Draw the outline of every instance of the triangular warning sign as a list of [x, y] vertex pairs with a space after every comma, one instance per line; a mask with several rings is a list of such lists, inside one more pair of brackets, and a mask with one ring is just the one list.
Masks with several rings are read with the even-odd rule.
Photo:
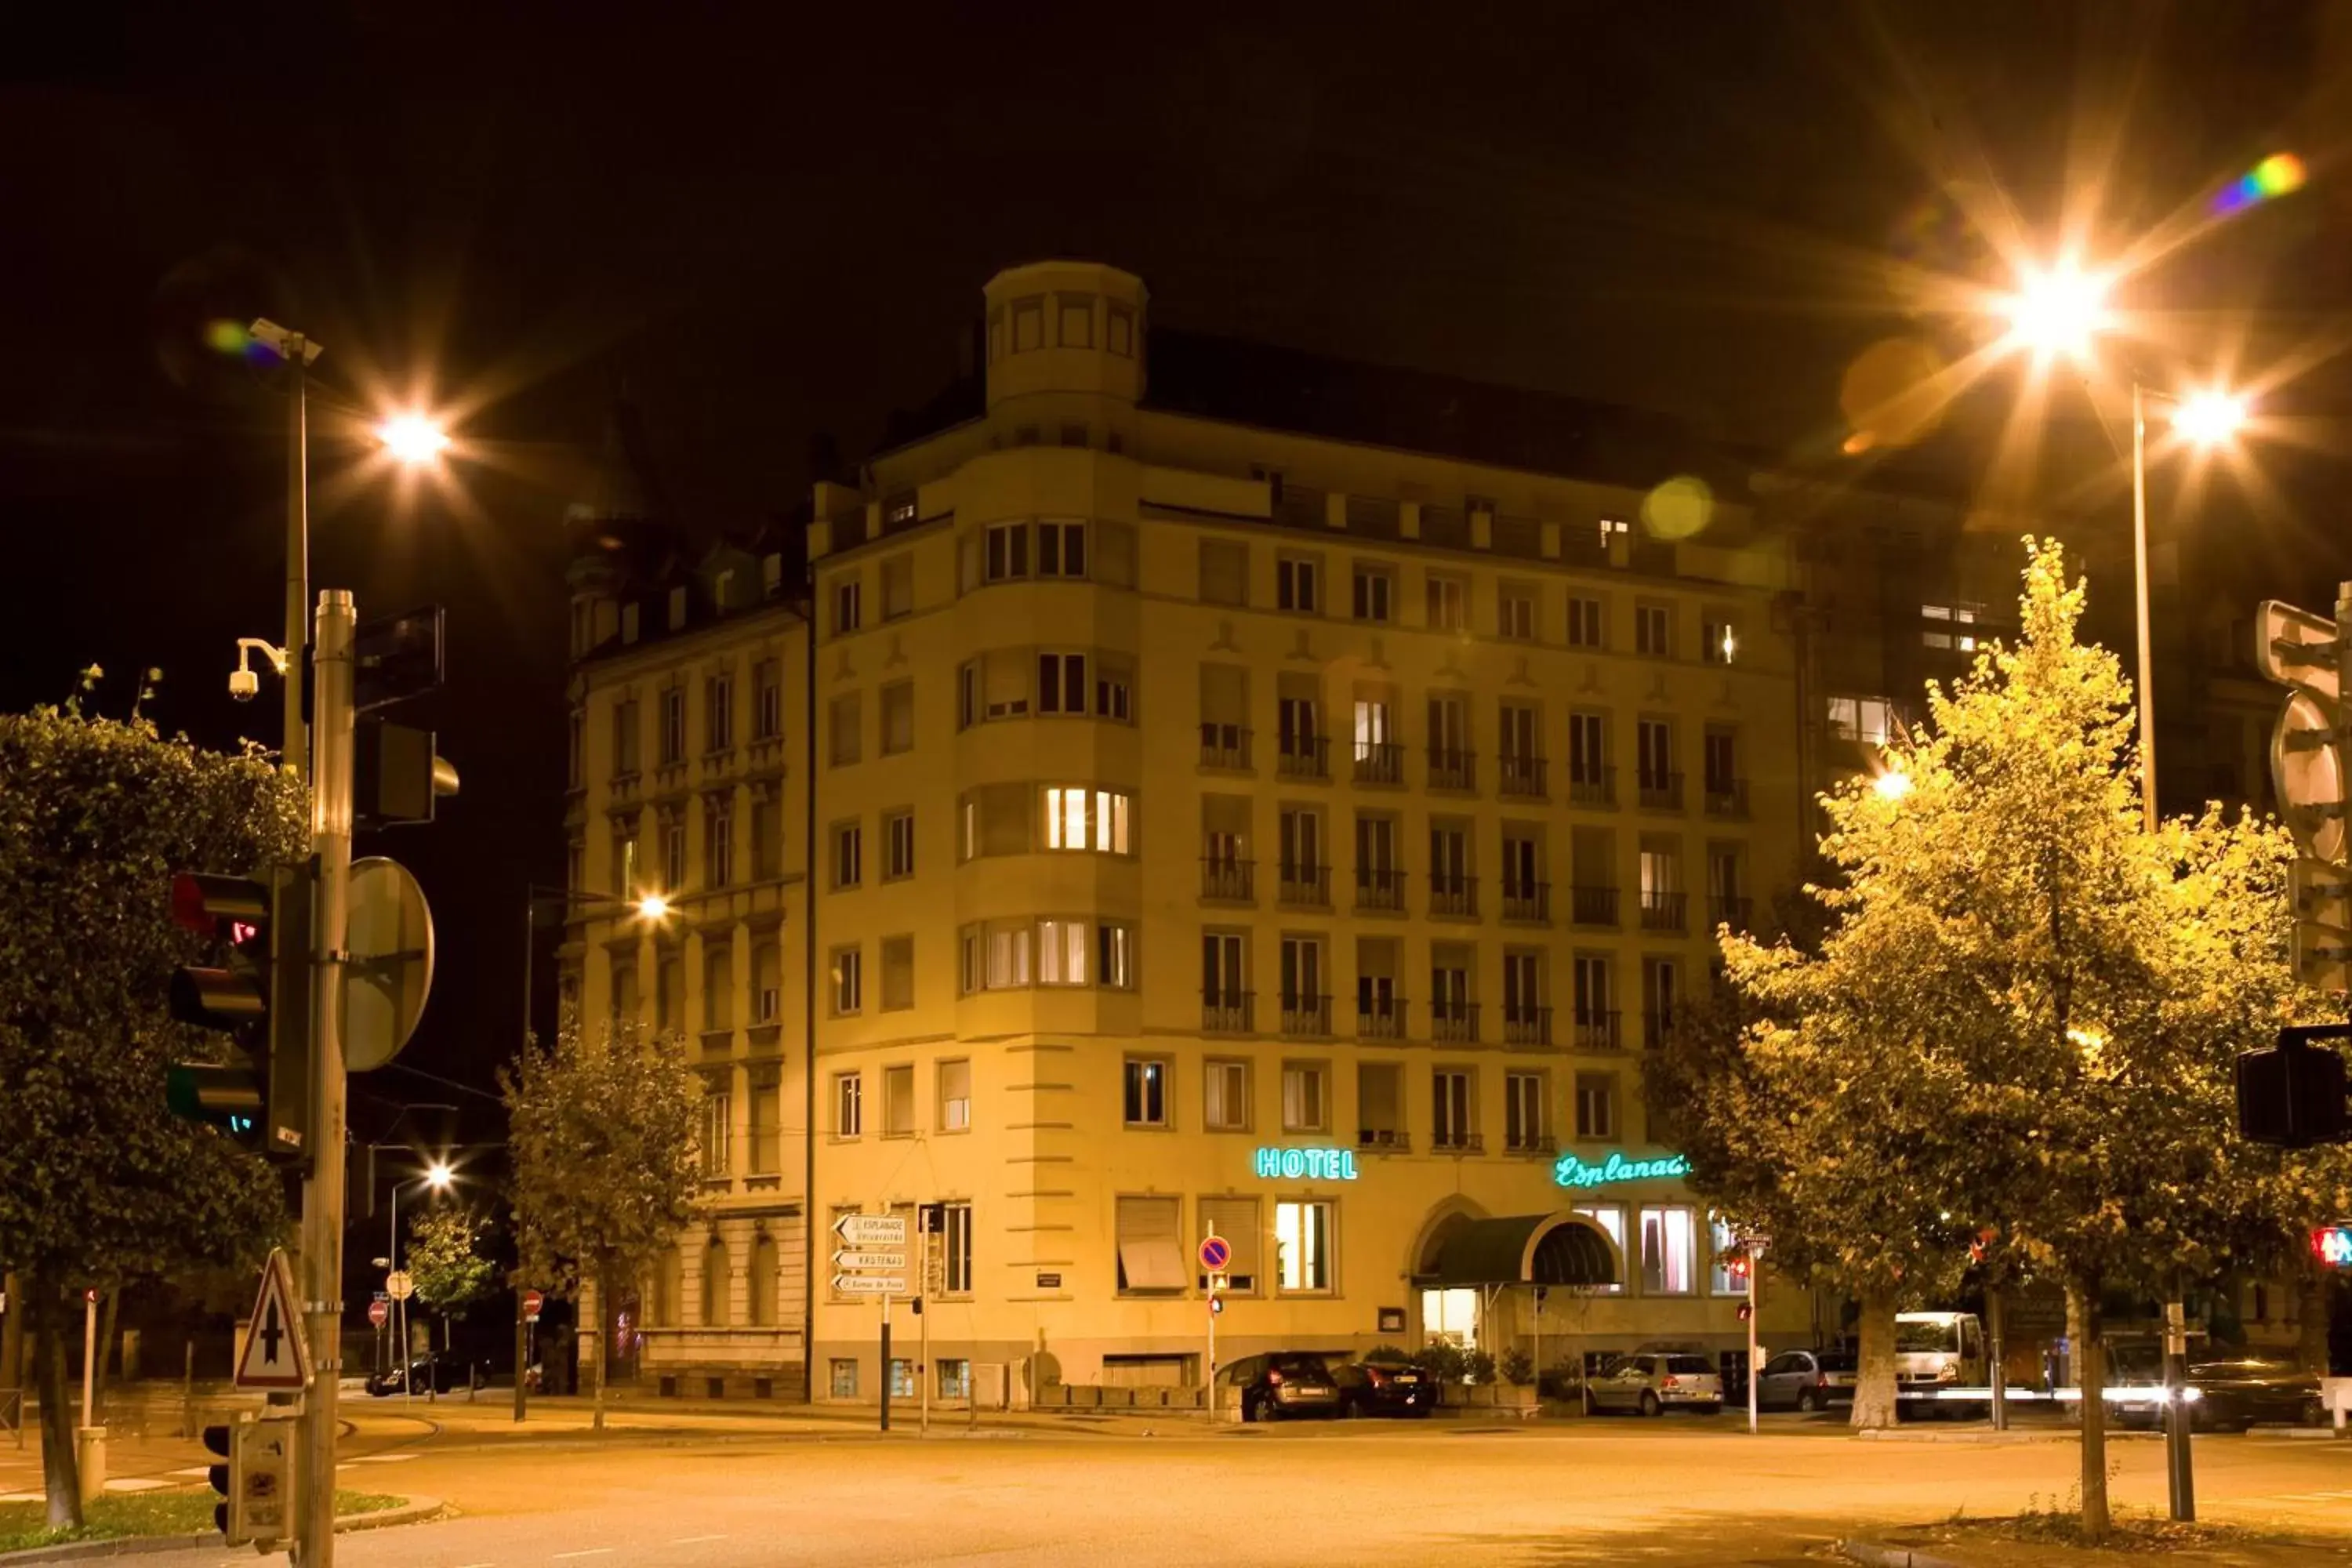
[[310, 1372], [310, 1363], [288, 1260], [282, 1249], [273, 1249], [264, 1268], [245, 1345], [235, 1371], [236, 1388], [299, 1393], [307, 1386]]

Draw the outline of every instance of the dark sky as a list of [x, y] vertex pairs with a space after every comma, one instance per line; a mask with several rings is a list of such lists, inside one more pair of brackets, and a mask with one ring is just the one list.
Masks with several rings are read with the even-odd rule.
[[[1667, 3], [1364, 7], [497, 6], [222, 3], [19, 6], [0, 26], [0, 189], [8, 330], [0, 342], [0, 519], [11, 548], [0, 705], [57, 700], [93, 658], [119, 710], [141, 665], [165, 668], [160, 720], [211, 742], [277, 733], [272, 702], [238, 710], [222, 693], [236, 636], [276, 634], [283, 475], [277, 400], [195, 341], [203, 319], [272, 314], [329, 345], [320, 372], [362, 399], [415, 387], [467, 407], [461, 498], [356, 482], [353, 448], [324, 420], [314, 452], [316, 583], [352, 585], [365, 614], [441, 601], [451, 612], [452, 687], [430, 713], [467, 784], [441, 823], [373, 846], [417, 867], [440, 915], [444, 973], [413, 1065], [481, 1085], [516, 1028], [521, 886], [561, 872], [562, 517], [572, 447], [593, 443], [616, 391], [641, 403], [667, 491], [693, 526], [750, 526], [800, 499], [811, 432], [832, 430], [854, 456], [945, 381], [991, 269], [1051, 253], [1098, 256], [1142, 273], [1162, 323], [1667, 409], [1738, 442], [1803, 451], [1837, 439], [1840, 374], [1865, 344], [1904, 330], [1964, 348], [1967, 331], [1918, 315], [1907, 264], [1998, 281], [1998, 238], [1952, 216], [1950, 196], [2042, 234], [2098, 170], [2106, 238], [2142, 232], [2280, 147], [2310, 160], [2312, 186], [2197, 242], [2135, 286], [2185, 323], [2174, 347], [2200, 360], [2235, 342], [2260, 363], [2306, 347], [2315, 365], [2273, 397], [2328, 446], [2352, 395], [2334, 348], [2352, 306], [2344, 151], [2352, 26], [2337, 5]], [[2305, 473], [2272, 501], [2310, 527], [2333, 503]], [[424, 1080], [384, 1074], [374, 1093], [431, 1098]]]

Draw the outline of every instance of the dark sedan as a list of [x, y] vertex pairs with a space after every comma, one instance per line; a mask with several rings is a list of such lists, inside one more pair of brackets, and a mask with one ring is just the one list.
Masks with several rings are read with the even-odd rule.
[[1342, 1412], [1341, 1391], [1323, 1355], [1306, 1352], [1265, 1352], [1241, 1359], [1219, 1373], [1219, 1382], [1239, 1391], [1242, 1416], [1244, 1422], [1257, 1423], [1306, 1415], [1336, 1415]]
[[[2322, 1417], [2319, 1378], [2291, 1362], [2250, 1356], [2201, 1360], [2188, 1367], [2187, 1384], [2194, 1393], [2189, 1406], [2193, 1426], [2200, 1430], [2244, 1430], [2257, 1424], [2312, 1425]], [[2110, 1415], [2124, 1426], [2152, 1428], [2161, 1424], [2161, 1356], [2152, 1350], [2144, 1355], [2122, 1357], [2111, 1374]]]
[[1341, 1394], [1342, 1413], [1348, 1416], [1394, 1415], [1426, 1416], [1439, 1402], [1440, 1393], [1437, 1382], [1418, 1367], [1404, 1362], [1378, 1361], [1374, 1362], [1335, 1362], [1328, 1368]]
[[395, 1366], [370, 1375], [364, 1386], [372, 1396], [385, 1397], [402, 1393], [405, 1386], [417, 1394], [450, 1392], [459, 1389], [477, 1390], [488, 1385], [488, 1370], [486, 1362], [470, 1362], [447, 1351], [415, 1357], [406, 1368]]

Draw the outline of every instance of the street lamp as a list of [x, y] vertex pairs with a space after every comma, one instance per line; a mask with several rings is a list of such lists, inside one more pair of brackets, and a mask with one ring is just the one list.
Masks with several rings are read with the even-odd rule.
[[1873, 788], [1881, 798], [1891, 802], [1904, 799], [1913, 789], [1913, 782], [1909, 774], [1898, 766], [1879, 774], [1874, 782]]
[[441, 425], [421, 413], [410, 412], [393, 416], [375, 426], [375, 436], [389, 455], [403, 465], [415, 467], [431, 463], [450, 447], [450, 437]]
[[[393, 1183], [391, 1192], [387, 1281], [399, 1271], [400, 1234], [398, 1221], [399, 1196], [404, 1187], [416, 1185], [436, 1193], [448, 1192], [456, 1181], [454, 1170], [445, 1161], [435, 1159], [420, 1176]], [[404, 1405], [409, 1402], [413, 1368], [408, 1342], [406, 1296], [394, 1300], [394, 1309], [398, 1321], [396, 1329]]]
[[2087, 356], [2095, 338], [2112, 323], [2107, 299], [2112, 281], [2105, 275], [2085, 272], [2071, 256], [2049, 268], [2024, 269], [2017, 290], [2000, 302], [2000, 310], [2011, 320], [2010, 342], [2042, 359]]

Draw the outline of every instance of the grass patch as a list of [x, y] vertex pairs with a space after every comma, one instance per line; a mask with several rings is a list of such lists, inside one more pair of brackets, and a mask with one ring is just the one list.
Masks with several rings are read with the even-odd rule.
[[2119, 1553], [2148, 1554], [2258, 1542], [2267, 1538], [2234, 1526], [2173, 1521], [2164, 1514], [2117, 1508], [2111, 1510], [2109, 1534], [2094, 1544], [2084, 1534], [2078, 1489], [2045, 1501], [2036, 1493], [2024, 1511], [2012, 1517], [1964, 1518], [1959, 1512], [1937, 1526], [1903, 1534], [1914, 1541], [1957, 1544], [1971, 1541], [2009, 1541], [2031, 1544], [2096, 1549]]
[[[205, 1489], [101, 1494], [85, 1511], [86, 1523], [79, 1529], [50, 1529], [46, 1523], [46, 1505], [39, 1501], [0, 1504], [0, 1552], [75, 1542], [137, 1536], [191, 1534], [212, 1531], [216, 1494]], [[400, 1505], [406, 1500], [394, 1495], [339, 1490], [335, 1498], [338, 1516], [375, 1511]]]

